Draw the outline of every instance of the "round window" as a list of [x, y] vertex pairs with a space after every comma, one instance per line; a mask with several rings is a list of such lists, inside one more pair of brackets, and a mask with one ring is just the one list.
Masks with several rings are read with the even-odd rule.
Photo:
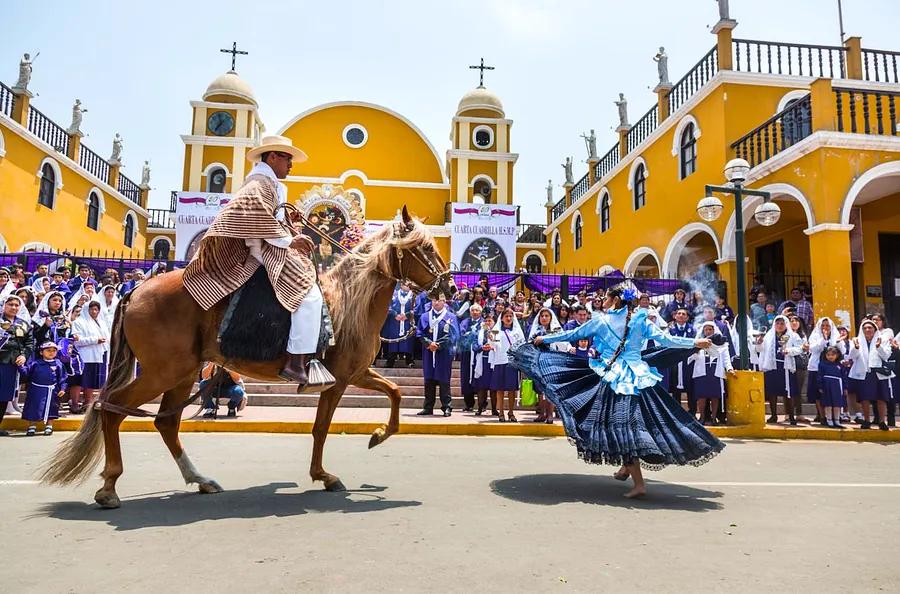
[[359, 124], [351, 124], [346, 126], [343, 132], [343, 140], [346, 145], [352, 148], [361, 148], [367, 141], [367, 132], [365, 128]]
[[494, 142], [494, 136], [493, 129], [488, 126], [482, 125], [476, 127], [473, 132], [473, 143], [476, 148], [484, 150], [490, 148]]

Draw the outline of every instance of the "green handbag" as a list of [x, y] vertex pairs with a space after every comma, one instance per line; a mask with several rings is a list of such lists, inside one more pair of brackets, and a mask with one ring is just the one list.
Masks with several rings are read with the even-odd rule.
[[537, 393], [534, 389], [533, 380], [525, 378], [521, 384], [520, 397], [521, 405], [524, 407], [536, 406], [538, 402], [538, 397]]

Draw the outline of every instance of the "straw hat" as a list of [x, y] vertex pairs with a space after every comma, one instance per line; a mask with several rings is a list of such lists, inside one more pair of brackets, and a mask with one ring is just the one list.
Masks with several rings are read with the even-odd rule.
[[291, 139], [283, 136], [272, 135], [274, 136], [266, 136], [262, 138], [260, 145], [248, 151], [246, 157], [249, 162], [258, 162], [263, 153], [271, 151], [284, 152], [292, 155], [293, 162], [298, 163], [303, 162], [307, 160], [307, 155], [301, 150], [293, 146]]

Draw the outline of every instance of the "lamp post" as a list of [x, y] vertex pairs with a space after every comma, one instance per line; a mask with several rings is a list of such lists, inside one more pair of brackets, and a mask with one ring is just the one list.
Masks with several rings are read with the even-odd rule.
[[737, 285], [737, 325], [739, 337], [738, 351], [739, 355], [739, 369], [746, 371], [749, 367], [749, 347], [748, 342], [746, 272], [742, 201], [745, 196], [762, 197], [763, 201], [755, 210], [754, 217], [758, 224], [765, 226], [774, 225], [779, 220], [781, 212], [777, 204], [772, 201], [770, 192], [747, 189], [743, 186], [751, 167], [745, 159], [733, 159], [725, 165], [724, 174], [730, 185], [721, 186], [705, 185], [705, 197], [698, 202], [697, 211], [701, 219], [711, 222], [719, 218], [723, 212], [724, 204], [714, 193], [729, 194], [734, 197], [735, 217], [734, 242], [735, 246]]

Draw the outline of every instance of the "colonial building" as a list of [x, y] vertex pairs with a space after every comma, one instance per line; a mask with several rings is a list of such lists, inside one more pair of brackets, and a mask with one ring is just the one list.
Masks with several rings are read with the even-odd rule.
[[[371, 228], [395, 219], [404, 204], [431, 227], [444, 259], [450, 263], [450, 203], [457, 202], [513, 205], [513, 170], [518, 154], [511, 152], [510, 132], [513, 122], [506, 117], [500, 98], [481, 85], [462, 96], [455, 114], [451, 114], [451, 146], [442, 159], [432, 143], [410, 119], [388, 107], [360, 101], [337, 101], [308, 108], [278, 127], [274, 134], [286, 136], [310, 157], [305, 163], [295, 163], [286, 182], [289, 202], [300, 205], [321, 224], [321, 228], [338, 239], [344, 225], [363, 222]], [[214, 79], [199, 100], [190, 101], [192, 127], [189, 134], [182, 135], [185, 151], [182, 190], [196, 192], [232, 192], [241, 185], [252, 164], [246, 161], [246, 151], [257, 143], [265, 128], [259, 114], [260, 105], [250, 85], [232, 69]], [[159, 256], [174, 248], [174, 196], [169, 210], [150, 210], [148, 249]], [[544, 266], [542, 225], [521, 227], [515, 266]], [[189, 256], [195, 246], [187, 246]]]
[[634, 121], [620, 104], [619, 138], [607, 151], [595, 151], [585, 176], [566, 184], [565, 196], [557, 202], [548, 201], [546, 243], [550, 272], [589, 268], [598, 273], [619, 269], [629, 276], [687, 278], [702, 268], [712, 269], [727, 285], [730, 302], [736, 303], [735, 222], [733, 197], [721, 195], [725, 208], [723, 217], [710, 223], [698, 217], [697, 204], [708, 184], [722, 185], [724, 164], [738, 156], [752, 165], [745, 186], [770, 192], [782, 215], [775, 226], [761, 226], [752, 217], [761, 198], [744, 199], [742, 209], [745, 224], [748, 285], [757, 280], [781, 297], [803, 280], [811, 287], [816, 315], [828, 315], [848, 323], [866, 311], [886, 309], [895, 321], [900, 314], [900, 165], [898, 52], [864, 48], [859, 37], [851, 37], [840, 47], [733, 38], [736, 20], [722, 19], [713, 30], [717, 42], [680, 80], [670, 83], [662, 54], [655, 102]]
[[77, 101], [74, 106], [70, 125], [66, 129], [32, 105], [33, 93], [27, 89], [31, 74], [31, 64], [26, 55], [20, 66], [19, 81], [11, 88], [0, 82], [0, 226], [0, 251], [81, 250], [135, 257], [143, 254], [146, 243], [148, 185], [135, 183], [121, 171], [121, 138], [114, 139], [110, 158], [104, 157], [82, 144], [81, 117], [83, 110]]

